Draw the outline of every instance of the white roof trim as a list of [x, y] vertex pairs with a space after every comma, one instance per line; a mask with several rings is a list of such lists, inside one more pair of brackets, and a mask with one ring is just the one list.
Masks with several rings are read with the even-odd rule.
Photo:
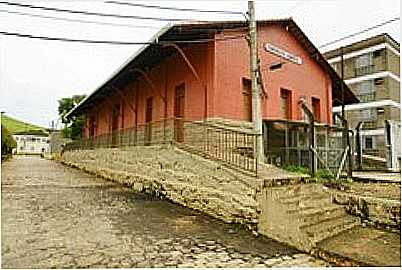
[[[382, 49], [387, 48], [397, 55], [400, 56], [400, 52], [399, 52], [389, 44], [387, 43], [383, 43], [379, 44], [369, 47], [356, 51], [346, 54], [344, 54], [344, 60], [358, 56], [368, 53], [376, 51]], [[338, 57], [331, 58], [327, 60], [330, 64], [342, 61], [340, 56], [336, 56]]]
[[378, 78], [387, 77], [389, 76], [390, 77], [399, 82], [400, 82], [400, 78], [396, 75], [389, 71], [381, 71], [383, 72], [379, 72], [362, 76], [357, 77], [345, 80], [345, 83], [348, 85], [362, 81], [370, 80]]
[[[360, 133], [361, 135], [366, 136], [380, 135], [384, 135], [385, 131], [384, 128], [379, 128], [381, 129], [367, 130], [361, 130]], [[363, 129], [364, 127], [364, 122], [363, 124]]]
[[[359, 103], [347, 105], [345, 105], [345, 111], [361, 110], [364, 109], [375, 108], [387, 106], [395, 107], [400, 108], [400, 103], [397, 102], [392, 100], [379, 100], [381, 101], [376, 101], [363, 103]], [[342, 106], [335, 106], [337, 107], [333, 107], [332, 111], [335, 112], [341, 112]]]

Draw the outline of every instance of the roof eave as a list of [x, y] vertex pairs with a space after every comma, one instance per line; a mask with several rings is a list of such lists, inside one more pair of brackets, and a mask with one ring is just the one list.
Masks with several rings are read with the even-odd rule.
[[[80, 102], [72, 109], [67, 113], [63, 116], [67, 119], [72, 117], [79, 113], [80, 108], [100, 90], [104, 87], [120, 73], [125, 67], [139, 55], [146, 49], [151, 45], [149, 44], [145, 44], [138, 50], [128, 59], [116, 70], [97, 88], [90, 94]], [[157, 33], [153, 35], [149, 41], [146, 43], [153, 43], [157, 41], [160, 36], [161, 36], [173, 27], [173, 24], [169, 23], [168, 24], [161, 28]]]

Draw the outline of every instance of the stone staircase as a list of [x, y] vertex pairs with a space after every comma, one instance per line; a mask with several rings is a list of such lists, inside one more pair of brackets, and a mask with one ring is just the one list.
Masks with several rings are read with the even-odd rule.
[[338, 234], [343, 231], [350, 229], [359, 224], [360, 220], [356, 217], [347, 214], [343, 206], [334, 204], [330, 193], [325, 191], [322, 185], [316, 184], [301, 184], [274, 187], [267, 187], [262, 189], [258, 199], [261, 207], [261, 213], [259, 223], [259, 232], [267, 236], [294, 246], [302, 250], [309, 251], [315, 248], [317, 243], [325, 239]]

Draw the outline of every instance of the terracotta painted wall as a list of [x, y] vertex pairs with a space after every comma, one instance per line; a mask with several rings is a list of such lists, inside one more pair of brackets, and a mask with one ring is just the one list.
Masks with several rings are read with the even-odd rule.
[[[258, 28], [258, 49], [262, 70], [264, 82], [264, 86], [269, 98], [262, 100], [262, 106], [263, 118], [268, 119], [278, 119], [280, 116], [280, 111], [279, 101], [281, 87], [292, 92], [292, 119], [297, 120], [302, 118], [302, 114], [298, 102], [303, 95], [311, 106], [311, 97], [319, 98], [321, 105], [321, 122], [331, 123], [331, 83], [328, 76], [301, 46], [293, 35], [283, 27], [277, 26], [264, 26]], [[218, 117], [222, 117], [240, 120], [243, 118], [242, 88], [242, 77], [249, 78], [249, 51], [247, 43], [244, 39], [237, 39], [235, 40], [225, 41], [216, 43], [216, 84], [214, 104], [215, 109], [214, 114]], [[299, 65], [291, 63], [284, 64], [281, 69], [274, 71], [269, 71], [269, 67], [272, 63], [286, 60], [267, 52], [263, 46], [268, 42], [302, 58], [303, 64]]]
[[[120, 128], [129, 128], [135, 126], [135, 114], [133, 110], [130, 106], [135, 107], [137, 101], [138, 109], [138, 125], [145, 124], [145, 111], [147, 98], [153, 97], [153, 121], [163, 121], [165, 113], [165, 106], [162, 97], [165, 97], [165, 88], [167, 93], [167, 118], [174, 118], [174, 101], [175, 87], [185, 82], [185, 119], [190, 121], [199, 120], [204, 117], [204, 88], [207, 84], [207, 89], [212, 92], [213, 82], [212, 76], [213, 72], [214, 50], [213, 42], [208, 44], [194, 44], [190, 47], [183, 49], [192, 64], [200, 77], [201, 81], [197, 80], [179, 53], [176, 54], [163, 61], [147, 73], [154, 86], [155, 90], [143, 77], [131, 81], [120, 90], [127, 102], [122, 102], [121, 96], [117, 94], [109, 98], [109, 102], [100, 102], [99, 107], [91, 109], [87, 116], [99, 114], [97, 125], [96, 134], [99, 135], [109, 132], [111, 117], [112, 107], [110, 103], [117, 104], [121, 101], [122, 113], [119, 117]], [[85, 128], [85, 133], [88, 137], [88, 128]], [[212, 95], [208, 98], [212, 101]]]
[[[190, 121], [199, 120], [204, 117], [204, 86], [207, 85], [208, 95], [208, 117], [218, 117], [239, 120], [243, 119], [242, 77], [249, 78], [249, 49], [245, 38], [238, 39], [218, 40], [214, 42], [199, 44], [192, 44], [183, 49], [200, 76], [201, 82], [197, 80], [179, 53], [174, 54], [149, 71], [148, 75], [155, 86], [155, 91], [143, 77], [139, 77], [137, 81], [133, 80], [121, 89], [127, 102], [121, 102], [120, 128], [129, 128], [135, 126], [135, 114], [128, 104], [134, 107], [138, 101], [138, 125], [145, 124], [145, 110], [147, 98], [153, 97], [153, 121], [162, 121], [164, 117], [164, 103], [161, 96], [165, 96], [165, 87], [167, 91], [167, 118], [174, 118], [174, 99], [175, 87], [184, 82], [186, 87], [185, 108], [185, 119]], [[321, 122], [331, 123], [332, 98], [331, 93], [331, 82], [328, 76], [300, 45], [290, 32], [279, 26], [266, 26], [258, 28], [258, 48], [262, 69], [265, 89], [269, 97], [262, 100], [262, 111], [264, 119], [278, 119], [280, 115], [280, 93], [281, 87], [292, 92], [292, 119], [297, 120], [302, 119], [302, 114], [298, 101], [303, 95], [311, 105], [311, 97], [320, 98], [320, 107]], [[96, 133], [97, 135], [109, 132], [112, 108], [111, 103], [117, 104], [122, 101], [121, 96], [116, 94], [106, 102], [100, 102], [99, 106], [90, 111], [88, 115], [98, 115]], [[281, 69], [274, 71], [269, 71], [270, 64], [284, 60], [265, 51], [264, 46], [268, 42], [301, 57], [303, 61], [302, 65], [287, 63], [283, 65]], [[224, 35], [235, 36], [241, 33], [231, 32]], [[84, 131], [88, 136], [88, 128]], [[222, 33], [217, 38], [224, 37]]]

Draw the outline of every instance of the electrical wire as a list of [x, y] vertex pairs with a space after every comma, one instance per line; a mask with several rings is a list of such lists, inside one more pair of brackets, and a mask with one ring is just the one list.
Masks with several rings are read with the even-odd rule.
[[109, 13], [102, 13], [94, 12], [82, 11], [67, 9], [56, 8], [52, 7], [48, 7], [33, 5], [17, 3], [10, 2], [4, 1], [0, 1], [0, 4], [15, 6], [34, 9], [39, 9], [49, 11], [62, 12], [74, 14], [79, 14], [95, 16], [107, 17], [111, 17], [123, 19], [138, 19], [145, 20], [168, 21], [188, 21], [203, 22], [203, 21], [191, 19], [180, 18], [170, 18], [154, 17], [150, 17], [134, 15], [124, 15]]
[[[0, 9], [0, 12], [18, 15], [47, 19], [62, 21], [72, 22], [79, 23], [85, 23], [101, 25], [112, 26], [127, 27], [132, 28], [161, 29], [161, 27], [154, 26], [140, 25], [125, 24], [106, 22], [93, 21], [89, 20], [73, 19], [57, 17], [27, 13], [24, 12], [12, 11]], [[185, 31], [200, 31], [200, 30], [213, 32], [217, 30], [218, 29], [210, 28], [197, 28], [195, 29], [188, 29]], [[248, 29], [247, 27], [235, 27], [237, 28], [227, 29], [223, 29], [224, 32], [236, 31]]]
[[211, 13], [227, 14], [234, 15], [244, 15], [244, 13], [242, 12], [237, 11], [217, 10], [210, 10], [191, 8], [182, 8], [170, 7], [155, 5], [151, 5], [135, 3], [131, 3], [118, 1], [105, 1], [105, 3], [116, 4], [121, 5], [125, 5], [144, 8], [149, 8], [163, 10], [181, 11], [190, 12]]
[[322, 48], [327, 46], [344, 40], [358, 35], [372, 30], [383, 26], [387, 24], [391, 23], [395, 21], [400, 20], [400, 17], [396, 17], [391, 19], [375, 25], [371, 27], [366, 28], [362, 30], [351, 34], [335, 40], [325, 43], [319, 46], [319, 48]]
[[74, 19], [56, 17], [43, 15], [33, 14], [21, 12], [5, 10], [0, 9], [0, 12], [18, 15], [48, 19], [55, 20], [73, 22], [82, 23], [86, 23], [102, 25], [113, 26], [125, 27], [136, 28], [159, 29], [160, 29], [160, 27], [152, 26], [140, 25], [122, 24], [118, 23], [102, 22], [86, 20]]
[[23, 34], [14, 32], [0, 31], [0, 35], [11, 36], [22, 38], [27, 38], [44, 40], [51, 41], [77, 42], [81, 43], [98, 44], [121, 45], [162, 45], [172, 43], [180, 44], [195, 43], [204, 43], [212, 41], [221, 41], [235, 39], [244, 38], [246, 35], [229, 36], [220, 38], [212, 39], [185, 40], [166, 40], [154, 42], [134, 42], [118, 41], [100, 40], [96, 40], [76, 39], [59, 37], [39, 36], [27, 34]]

